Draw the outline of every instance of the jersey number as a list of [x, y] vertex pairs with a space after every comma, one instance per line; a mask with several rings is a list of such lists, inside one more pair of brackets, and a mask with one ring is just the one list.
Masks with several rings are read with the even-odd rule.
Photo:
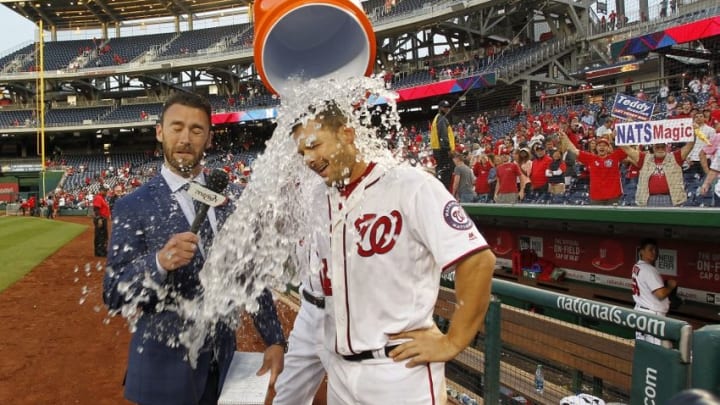
[[633, 295], [638, 296], [640, 295], [640, 293], [638, 285], [636, 278], [632, 277], [631, 287]]

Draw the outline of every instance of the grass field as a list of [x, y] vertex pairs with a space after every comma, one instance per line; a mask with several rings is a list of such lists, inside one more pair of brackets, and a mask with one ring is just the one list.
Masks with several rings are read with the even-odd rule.
[[[88, 227], [81, 225], [32, 217], [12, 216], [10, 217], [0, 217], [0, 291], [2, 291], [29, 272], [46, 258], [78, 235]], [[92, 245], [87, 247], [92, 250]]]

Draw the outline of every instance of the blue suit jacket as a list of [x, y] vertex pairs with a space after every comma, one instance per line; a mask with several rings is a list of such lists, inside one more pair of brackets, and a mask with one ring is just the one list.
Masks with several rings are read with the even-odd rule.
[[[113, 225], [108, 250], [107, 268], [103, 285], [103, 299], [110, 309], [116, 310], [133, 299], [141, 298], [138, 308], [140, 315], [130, 342], [128, 365], [125, 383], [125, 395], [127, 399], [141, 404], [196, 405], [204, 391], [213, 354], [218, 359], [221, 388], [236, 348], [235, 331], [224, 324], [218, 324], [213, 337], [205, 342], [198, 359], [196, 368], [192, 368], [186, 359], [187, 351], [183, 346], [172, 348], [166, 344], [168, 336], [177, 337], [185, 321], [173, 311], [165, 311], [163, 305], [172, 305], [174, 301], [172, 293], [158, 298], [157, 289], [143, 287], [148, 281], [159, 284], [161, 291], [173, 291], [185, 298], [192, 298], [198, 295], [200, 288], [199, 274], [204, 262], [199, 249], [190, 264], [176, 270], [173, 277], [167, 278], [157, 271], [156, 254], [173, 234], [189, 231], [190, 225], [176, 201], [172, 197], [172, 192], [162, 176], [158, 175], [143, 186], [116, 202], [113, 211]], [[266, 289], [259, 298], [260, 309], [254, 316], [255, 325], [267, 345], [285, 342], [271, 294]], [[215, 208], [219, 228], [235, 207], [231, 203]], [[239, 196], [240, 190], [231, 185], [230, 191]]]

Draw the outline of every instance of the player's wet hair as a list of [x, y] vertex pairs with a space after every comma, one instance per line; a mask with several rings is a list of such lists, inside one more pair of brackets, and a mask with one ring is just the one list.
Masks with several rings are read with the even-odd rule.
[[202, 110], [207, 114], [208, 120], [211, 124], [212, 120], [212, 108], [210, 102], [204, 97], [194, 93], [188, 92], [176, 92], [167, 99], [163, 105], [159, 119], [159, 123], [162, 124], [164, 116], [167, 110], [174, 105], [179, 104], [184, 106]]
[[657, 247], [658, 245], [657, 240], [652, 238], [645, 238], [640, 241], [640, 250], [644, 249], [648, 246], [653, 246]]
[[293, 134], [303, 124], [307, 117], [310, 117], [320, 123], [322, 129], [326, 129], [335, 132], [343, 126], [347, 124], [348, 120], [346, 115], [334, 100], [325, 100], [319, 105], [309, 105], [307, 112], [296, 118], [291, 128], [290, 134]]

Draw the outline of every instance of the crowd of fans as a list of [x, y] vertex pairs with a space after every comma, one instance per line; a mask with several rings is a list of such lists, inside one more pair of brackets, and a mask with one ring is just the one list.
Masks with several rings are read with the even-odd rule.
[[[133, 191], [159, 172], [163, 157], [156, 151], [151, 153], [146, 153], [143, 163], [124, 162], [118, 166], [113, 165], [110, 159], [99, 168], [96, 163], [84, 162], [71, 164], [68, 159], [59, 156], [57, 160], [50, 160], [46, 163], [48, 170], [64, 170], [65, 173], [58, 187], [44, 198], [33, 195], [17, 200], [20, 215], [40, 216], [42, 215], [53, 218], [66, 210], [91, 208], [94, 196], [101, 190], [107, 190], [107, 199], [111, 209], [115, 200]], [[244, 186], [250, 178], [252, 171], [250, 166], [258, 152], [252, 151], [235, 154], [230, 152], [213, 154], [206, 157], [206, 165], [209, 169], [220, 168], [227, 172], [231, 182]]]
[[[509, 108], [507, 117], [492, 120], [485, 114], [454, 117], [453, 129], [456, 137], [455, 167], [469, 166], [475, 186], [472, 194], [462, 191], [462, 202], [545, 203], [568, 204], [609, 204], [650, 206], [713, 205], [713, 193], [699, 193], [698, 189], [707, 175], [712, 172], [710, 165], [720, 144], [720, 113], [717, 82], [711, 75], [691, 78], [687, 86], [673, 93], [664, 84], [654, 96], [639, 90], [631, 95], [658, 102], [654, 119], [692, 118], [697, 131], [705, 135], [693, 144], [674, 144], [646, 147], [654, 159], [654, 172], [646, 173], [641, 170], [645, 162], [643, 148], [615, 147], [614, 142], [614, 126], [617, 120], [609, 114], [610, 105], [606, 103], [552, 108], [548, 104], [544, 111], [534, 113], [526, 107], [517, 109], [515, 103]], [[389, 136], [390, 143], [397, 146], [406, 158], [432, 169], [435, 163], [428, 146], [427, 132], [420, 129], [428, 124], [416, 122]], [[502, 120], [513, 122], [511, 130], [505, 133], [494, 132]], [[680, 169], [678, 177], [671, 162], [662, 161], [667, 154], [674, 157]], [[654, 195], [666, 195], [670, 199], [645, 198]], [[456, 174], [462, 176], [468, 171], [456, 170]]]
[[[691, 77], [686, 86], [673, 92], [663, 84], [654, 95], [635, 90], [632, 95], [657, 102], [655, 119], [691, 118], [704, 139], [691, 144], [656, 145], [644, 148], [616, 147], [614, 143], [615, 118], [611, 116], [609, 102], [571, 106], [561, 106], [547, 102], [543, 111], [534, 112], [528, 107], [512, 103], [505, 115], [490, 117], [487, 113], [473, 114], [451, 114], [452, 127], [456, 138], [455, 147], [451, 157], [455, 165], [454, 193], [461, 202], [490, 203], [593, 204], [655, 206], [709, 206], [720, 202], [720, 195], [716, 196], [710, 186], [702, 189], [703, 181], [712, 172], [711, 163], [715, 158], [720, 141], [720, 93], [714, 76]], [[158, 151], [147, 155], [142, 164], [125, 162], [90, 168], [88, 164], [69, 164], [61, 158], [48, 164], [67, 171], [60, 186], [53, 195], [54, 204], [61, 208], [86, 208], [101, 186], [108, 189], [110, 198], [130, 192], [156, 174], [162, 160]], [[429, 145], [429, 121], [408, 124], [397, 131], [390, 131], [385, 138], [399, 157], [433, 172], [436, 163]], [[252, 158], [235, 156], [231, 153], [219, 153], [208, 157], [209, 167], [220, 167], [228, 172], [231, 181], [244, 184], [250, 179]], [[26, 213], [33, 212], [24, 200]], [[35, 203], [40, 207], [47, 203], [41, 200]]]

